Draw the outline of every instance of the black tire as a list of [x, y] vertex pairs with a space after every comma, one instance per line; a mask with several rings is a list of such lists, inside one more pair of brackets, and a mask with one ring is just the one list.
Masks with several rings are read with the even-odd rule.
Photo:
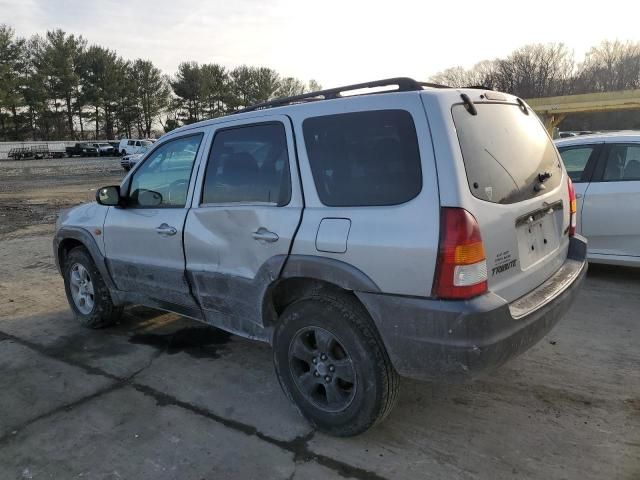
[[122, 149], [124, 150], [121, 150], [121, 156], [125, 156], [126, 154], [126, 150]]
[[[66, 294], [70, 306], [76, 319], [82, 324], [87, 327], [96, 329], [106, 327], [112, 325], [118, 321], [123, 311], [123, 307], [115, 306], [112, 301], [110, 293], [99, 271], [93, 261], [90, 255], [84, 247], [76, 247], [69, 252], [63, 267], [63, 274]], [[73, 268], [78, 265], [85, 269], [90, 278], [90, 282], [93, 288], [93, 293], [92, 297], [93, 305], [90, 311], [82, 312], [73, 297], [71, 276]]]
[[[345, 437], [360, 434], [383, 420], [393, 408], [397, 399], [399, 387], [399, 378], [390, 361], [381, 339], [368, 314], [356, 300], [346, 294], [332, 292], [315, 294], [296, 300], [285, 309], [277, 324], [273, 339], [275, 369], [282, 389], [304, 417], [317, 429], [331, 435]], [[301, 344], [309, 348], [304, 355], [311, 351], [312, 359], [305, 361], [296, 356]], [[326, 341], [326, 331], [334, 338], [328, 349], [334, 353], [322, 352], [318, 345]], [[335, 403], [330, 402], [329, 390], [335, 392], [330, 396], [341, 399]], [[348, 372], [341, 379], [338, 369]], [[332, 373], [323, 376], [332, 367]], [[343, 366], [331, 365], [335, 361]], [[305, 385], [312, 388], [305, 391]], [[353, 382], [344, 379], [351, 377]], [[335, 394], [336, 388], [340, 395]]]

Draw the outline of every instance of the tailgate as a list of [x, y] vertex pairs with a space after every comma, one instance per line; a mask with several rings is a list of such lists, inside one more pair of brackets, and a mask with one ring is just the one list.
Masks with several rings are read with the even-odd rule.
[[547, 280], [566, 260], [568, 247], [569, 204], [567, 178], [555, 147], [535, 114], [518, 103], [505, 102], [475, 102], [476, 115], [472, 114], [464, 104], [454, 104], [451, 109], [464, 165], [469, 195], [465, 195], [463, 207], [472, 213], [478, 221], [486, 253], [489, 289], [507, 300], [512, 301], [526, 294]]

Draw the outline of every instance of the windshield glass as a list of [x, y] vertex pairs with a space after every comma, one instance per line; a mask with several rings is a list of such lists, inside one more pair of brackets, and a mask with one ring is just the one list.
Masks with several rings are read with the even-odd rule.
[[147, 140], [143, 140], [142, 142], [141, 140], [141, 144], [144, 146], [148, 146], [152, 145], [152, 142]]
[[[470, 190], [475, 197], [491, 202], [507, 204], [519, 202], [537, 196], [558, 186], [562, 176], [559, 156], [553, 144], [536, 115], [531, 110], [527, 115], [517, 104], [476, 103], [477, 115], [471, 115], [462, 104], [454, 105], [451, 109], [461, 149]], [[542, 183], [544, 188], [538, 187]]]

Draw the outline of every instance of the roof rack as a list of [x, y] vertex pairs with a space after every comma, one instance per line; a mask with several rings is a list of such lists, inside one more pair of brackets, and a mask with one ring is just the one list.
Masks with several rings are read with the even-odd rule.
[[471, 86], [466, 86], [462, 88], [473, 89], [477, 89], [493, 91], [494, 89], [490, 87], [482, 85], [469, 85]]
[[[451, 88], [447, 86], [433, 83], [419, 82], [406, 76], [386, 79], [351, 85], [316, 91], [293, 96], [280, 98], [250, 106], [233, 112], [233, 114], [241, 113], [294, 104], [331, 99], [344, 98], [343, 93], [362, 89], [392, 86], [398, 87], [388, 92], [418, 91], [424, 88]], [[370, 93], [388, 93], [385, 91], [379, 92]]]

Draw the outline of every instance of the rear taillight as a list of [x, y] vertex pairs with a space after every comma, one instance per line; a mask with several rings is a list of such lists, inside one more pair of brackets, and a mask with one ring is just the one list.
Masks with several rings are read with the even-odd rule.
[[577, 204], [575, 190], [571, 179], [568, 177], [569, 202], [569, 228], [568, 232], [570, 236], [574, 236], [576, 231], [577, 213]]
[[486, 258], [478, 224], [475, 218], [467, 211], [461, 208], [442, 207], [441, 212], [440, 239], [436, 273], [432, 292], [432, 296], [444, 299], [465, 299], [480, 295], [487, 291], [487, 271]]

